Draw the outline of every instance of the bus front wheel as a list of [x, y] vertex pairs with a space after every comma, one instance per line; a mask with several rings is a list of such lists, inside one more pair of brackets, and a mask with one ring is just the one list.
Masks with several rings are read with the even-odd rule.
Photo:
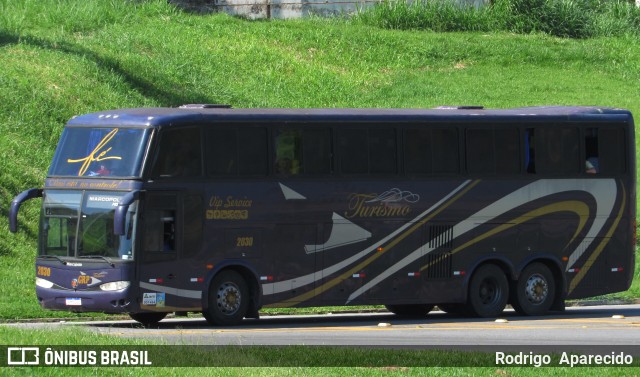
[[156, 324], [166, 317], [167, 313], [161, 312], [147, 312], [143, 313], [130, 313], [129, 316], [134, 320], [146, 326], [150, 326]]
[[532, 263], [525, 268], [512, 291], [511, 304], [518, 314], [531, 316], [546, 314], [551, 307], [555, 297], [555, 284], [553, 276], [551, 272], [547, 266], [541, 263]]
[[509, 296], [509, 287], [507, 279], [502, 269], [495, 265], [491, 264], [487, 264], [478, 268], [472, 277], [469, 286], [468, 303], [468, 307], [472, 315], [480, 317], [496, 317], [500, 315], [506, 306]]
[[249, 302], [249, 290], [246, 282], [242, 276], [237, 272], [232, 270], [227, 270], [219, 273], [213, 280], [210, 287], [208, 299], [208, 309], [205, 315], [206, 320], [214, 325], [237, 325], [242, 321], [246, 314]]

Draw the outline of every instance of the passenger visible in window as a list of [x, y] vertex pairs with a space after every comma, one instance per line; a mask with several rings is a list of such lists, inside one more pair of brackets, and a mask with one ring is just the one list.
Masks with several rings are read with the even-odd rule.
[[292, 174], [293, 165], [291, 159], [287, 158], [281, 158], [276, 161], [275, 168], [275, 170], [276, 174], [281, 175], [288, 175]]
[[595, 174], [599, 173], [599, 162], [597, 157], [590, 157], [586, 160], [585, 165], [585, 172], [589, 174]]
[[110, 174], [111, 173], [110, 170], [107, 169], [106, 165], [102, 164], [101, 166], [100, 164], [100, 168], [97, 172], [96, 170], [97, 175], [104, 176], [106, 176]]
[[275, 141], [275, 154], [276, 160], [275, 173], [282, 175], [296, 175], [300, 173], [300, 168], [302, 157], [302, 135], [300, 130], [294, 129], [283, 129], [278, 131]]

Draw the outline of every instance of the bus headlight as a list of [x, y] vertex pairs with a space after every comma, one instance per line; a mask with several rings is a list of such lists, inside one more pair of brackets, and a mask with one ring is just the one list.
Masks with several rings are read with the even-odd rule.
[[51, 282], [47, 280], [37, 277], [36, 276], [35, 282], [37, 286], [44, 288], [52, 288], [54, 284]]
[[128, 281], [114, 281], [116, 282], [111, 282], [102, 284], [100, 285], [100, 289], [104, 291], [115, 291], [122, 290], [130, 286], [130, 282]]

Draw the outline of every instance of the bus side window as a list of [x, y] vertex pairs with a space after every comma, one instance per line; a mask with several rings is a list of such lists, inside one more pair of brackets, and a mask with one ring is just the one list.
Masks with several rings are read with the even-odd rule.
[[329, 128], [314, 128], [303, 130], [303, 163], [304, 174], [327, 174], [331, 173], [331, 133]]
[[404, 151], [404, 160], [405, 172], [409, 175], [423, 175], [454, 174], [459, 172], [459, 144], [457, 128], [452, 127], [448, 128], [430, 128], [406, 129], [404, 133], [405, 146]]
[[494, 174], [496, 170], [494, 135], [493, 129], [470, 129], [472, 128], [466, 130], [467, 146], [467, 161], [466, 163], [468, 172], [473, 173]]
[[163, 211], [161, 219], [162, 228], [163, 232], [162, 237], [162, 251], [176, 251], [176, 247], [175, 232], [176, 228], [175, 219], [175, 211]]
[[234, 176], [263, 176], [267, 174], [267, 130], [263, 127], [249, 127], [225, 128], [211, 128], [206, 131], [207, 175], [216, 177], [221, 176], [233, 177]]
[[329, 128], [287, 128], [283, 127], [274, 131], [274, 171], [276, 175], [290, 176], [300, 174], [311, 175], [315, 174], [324, 175], [331, 173], [331, 134]]
[[282, 175], [287, 176], [300, 174], [300, 171], [302, 162], [302, 132], [298, 129], [282, 128], [275, 131], [275, 162], [274, 170], [277, 175]]
[[586, 128], [585, 131], [585, 145], [584, 143], [585, 151], [585, 172], [589, 174], [595, 174], [600, 173], [599, 163], [598, 142], [598, 128]]
[[543, 127], [535, 129], [535, 163], [536, 173], [560, 175], [567, 174], [575, 174], [583, 170], [584, 165], [584, 161], [580, 162], [579, 144], [580, 144], [578, 129], [574, 127], [556, 127]]
[[369, 130], [368, 136], [369, 156], [370, 165], [369, 170], [370, 174], [393, 174], [397, 173], [397, 143], [395, 129], [393, 128], [374, 128]]
[[344, 174], [364, 174], [368, 173], [368, 156], [367, 133], [367, 129], [339, 128], [338, 131], [338, 147], [340, 171]]
[[191, 128], [170, 129], [161, 134], [160, 141], [160, 145], [158, 149], [152, 175], [155, 178], [186, 177], [192, 177], [201, 176], [202, 164], [201, 137], [199, 128], [189, 127]]
[[625, 130], [622, 128], [615, 128], [603, 127], [598, 129], [598, 134], [599, 168], [603, 174], [619, 174], [624, 173], [628, 170], [626, 164], [627, 144], [625, 134]]
[[342, 128], [338, 129], [338, 150], [340, 170], [342, 174], [370, 174], [374, 175], [393, 174], [397, 174], [397, 140], [395, 128], [389, 127], [381, 127], [379, 128]]
[[532, 174], [536, 173], [535, 164], [535, 133], [533, 128], [526, 128], [524, 136], [524, 143], [525, 161], [524, 167], [526, 172]]

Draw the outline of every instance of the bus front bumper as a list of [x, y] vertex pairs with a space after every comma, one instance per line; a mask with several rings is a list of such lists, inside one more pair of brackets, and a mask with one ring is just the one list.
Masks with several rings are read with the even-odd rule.
[[93, 312], [116, 313], [127, 313], [132, 312], [134, 304], [128, 288], [118, 291], [99, 291], [65, 290], [36, 287], [36, 293], [39, 304], [42, 308], [52, 310], [61, 310], [75, 312]]

